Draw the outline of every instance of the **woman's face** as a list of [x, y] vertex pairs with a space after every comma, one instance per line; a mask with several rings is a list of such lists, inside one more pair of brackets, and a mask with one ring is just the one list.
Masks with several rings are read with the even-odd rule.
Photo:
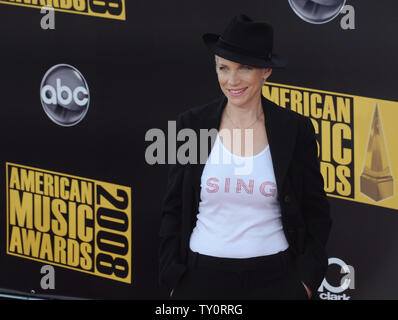
[[260, 98], [263, 83], [272, 73], [272, 68], [264, 68], [245, 65], [228, 60], [218, 56], [216, 56], [216, 67], [218, 78], [221, 89], [230, 102], [237, 106], [243, 106], [249, 104], [247, 103], [255, 102]]

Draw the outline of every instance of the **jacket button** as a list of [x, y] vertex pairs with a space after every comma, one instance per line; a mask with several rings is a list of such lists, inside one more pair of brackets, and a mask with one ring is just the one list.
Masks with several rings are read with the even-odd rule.
[[284, 202], [286, 203], [290, 203], [291, 200], [289, 196], [287, 194], [284, 198]]

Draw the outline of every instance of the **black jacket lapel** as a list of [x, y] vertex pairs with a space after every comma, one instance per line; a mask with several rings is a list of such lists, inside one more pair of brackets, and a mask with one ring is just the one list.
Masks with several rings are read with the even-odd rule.
[[297, 123], [290, 113], [290, 112], [282, 108], [262, 97], [262, 102], [265, 118], [265, 124], [273, 165], [277, 186], [279, 193], [282, 189], [283, 183], [292, 157], [295, 146], [297, 131]]
[[[198, 126], [196, 129], [197, 136], [200, 137], [199, 133], [200, 129], [205, 129], [209, 130], [214, 129], [218, 130], [221, 122], [222, 113], [227, 102], [227, 98], [223, 95], [221, 98], [217, 99], [213, 106], [202, 116], [198, 118], [200, 122], [199, 121]], [[200, 144], [198, 141], [198, 147], [197, 151], [198, 159], [198, 165], [189, 166], [193, 172], [192, 183], [195, 191], [199, 192], [200, 190], [201, 176], [206, 162], [200, 161]], [[207, 155], [206, 159], [209, 156], [214, 143], [211, 138], [208, 140]]]

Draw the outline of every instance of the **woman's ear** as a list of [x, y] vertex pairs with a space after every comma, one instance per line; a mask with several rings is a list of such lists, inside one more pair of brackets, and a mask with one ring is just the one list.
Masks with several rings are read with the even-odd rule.
[[265, 68], [263, 76], [263, 82], [265, 83], [270, 76], [271, 76], [272, 72], [272, 68]]
[[265, 72], [265, 76], [268, 78], [272, 73], [273, 69], [271, 68], [266, 68]]

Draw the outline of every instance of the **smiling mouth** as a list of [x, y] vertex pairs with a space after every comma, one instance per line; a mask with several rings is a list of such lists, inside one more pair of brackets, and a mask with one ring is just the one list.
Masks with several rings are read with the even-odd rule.
[[233, 96], [239, 96], [243, 94], [247, 89], [247, 86], [246, 88], [238, 89], [228, 89], [228, 92]]

